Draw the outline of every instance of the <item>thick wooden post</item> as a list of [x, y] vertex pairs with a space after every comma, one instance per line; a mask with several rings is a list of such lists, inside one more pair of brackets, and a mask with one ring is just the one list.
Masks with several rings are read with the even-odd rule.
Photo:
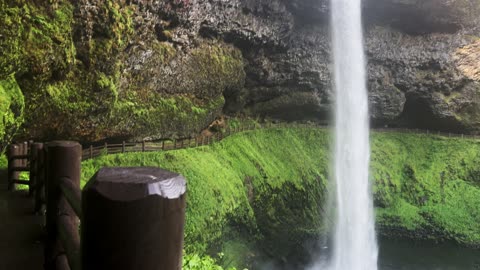
[[165, 141], [162, 141], [162, 150], [165, 150]]
[[177, 142], [176, 144], [177, 140], [175, 139], [174, 138], [173, 145], [173, 149], [176, 149], [177, 147]]
[[126, 149], [125, 142], [126, 141], [123, 141], [122, 144], [122, 153], [125, 153], [125, 147]]
[[43, 150], [43, 144], [41, 143], [34, 143], [30, 144], [30, 178], [29, 195], [32, 196], [35, 192], [37, 190], [38, 180], [38, 173], [40, 165], [38, 164], [39, 162], [39, 156]]
[[45, 270], [68, 270], [70, 266], [65, 254], [68, 250], [62, 245], [60, 233], [69, 235], [69, 239], [78, 246], [80, 240], [78, 234], [79, 223], [78, 218], [62, 193], [60, 187], [60, 183], [62, 179], [68, 179], [72, 185], [80, 186], [80, 171], [82, 151], [80, 144], [76, 142], [66, 141], [56, 141], [47, 143], [46, 148], [47, 155], [46, 168], [47, 172], [46, 181], [46, 205], [47, 209], [46, 218], [46, 225], [47, 237], [45, 245]]
[[20, 172], [13, 169], [16, 167], [20, 167], [22, 162], [18, 159], [13, 158], [21, 154], [20, 146], [16, 144], [10, 144], [8, 148], [7, 156], [8, 160], [8, 190], [15, 190], [16, 188], [15, 180], [19, 179]]
[[185, 219], [185, 207], [186, 181], [181, 175], [157, 168], [145, 167], [135, 168], [103, 168], [93, 176], [82, 192], [82, 260], [83, 270], [100, 270], [111, 269], [134, 270], [181, 270], [181, 264], [183, 241], [183, 231]]
[[146, 141], [142, 140], [142, 152], [145, 152], [145, 142]]
[[35, 192], [34, 191], [35, 199], [35, 213], [40, 213], [41, 209], [42, 209], [42, 205], [45, 200], [45, 165], [46, 167], [45, 160], [45, 149], [43, 143], [35, 143], [32, 147], [32, 152], [36, 156], [35, 167], [35, 182], [34, 186]]

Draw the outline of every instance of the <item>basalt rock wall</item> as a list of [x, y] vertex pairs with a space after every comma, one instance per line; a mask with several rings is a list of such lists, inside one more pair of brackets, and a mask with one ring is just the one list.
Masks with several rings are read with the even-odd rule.
[[[2, 26], [0, 30], [0, 82], [16, 93], [20, 90], [24, 104], [16, 105], [25, 108], [22, 115], [5, 105], [1, 109], [19, 121], [9, 119], [10, 126], [18, 127], [18, 121], [24, 122], [21, 135], [41, 139], [66, 138], [93, 141], [111, 138], [151, 138], [189, 136], [198, 132], [222, 113], [266, 117], [287, 120], [307, 120], [330, 122], [333, 97], [330, 71], [331, 56], [329, 32], [329, 1], [307, 0], [122, 0], [38, 1], [2, 0], [0, 15]], [[363, 4], [366, 52], [368, 60], [368, 85], [373, 125], [434, 129], [458, 132], [480, 132], [480, 3], [476, 0], [449, 1], [445, 0], [365, 0]], [[6, 127], [4, 133], [12, 133], [15, 128]]]

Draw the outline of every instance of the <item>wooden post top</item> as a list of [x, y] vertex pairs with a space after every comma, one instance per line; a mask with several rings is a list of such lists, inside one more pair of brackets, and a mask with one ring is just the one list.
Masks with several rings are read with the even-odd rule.
[[177, 199], [186, 193], [186, 181], [184, 177], [179, 174], [155, 167], [107, 167], [99, 170], [90, 180], [84, 188], [83, 193], [94, 191], [111, 200], [118, 201], [132, 201], [142, 199], [152, 195], [160, 196], [166, 199]]

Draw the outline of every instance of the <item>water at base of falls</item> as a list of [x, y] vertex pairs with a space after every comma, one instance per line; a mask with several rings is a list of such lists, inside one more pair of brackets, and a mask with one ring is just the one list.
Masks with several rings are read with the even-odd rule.
[[345, 270], [376, 270], [378, 253], [374, 224], [374, 216], [371, 187], [369, 180], [369, 157], [370, 153], [369, 136], [368, 98], [366, 86], [366, 73], [361, 16], [361, 0], [331, 0], [331, 21], [333, 45], [334, 73], [334, 84], [336, 92], [335, 131], [335, 165], [334, 173], [336, 188], [336, 220], [331, 258], [326, 262], [321, 262], [311, 269]]

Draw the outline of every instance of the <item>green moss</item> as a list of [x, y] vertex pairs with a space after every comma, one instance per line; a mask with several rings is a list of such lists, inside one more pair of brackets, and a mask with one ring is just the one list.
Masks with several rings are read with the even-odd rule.
[[162, 42], [154, 41], [152, 44], [152, 48], [158, 56], [160, 61], [160, 63], [166, 64], [167, 63], [176, 56], [177, 51], [176, 50], [172, 45], [171, 43], [167, 42]]
[[0, 80], [0, 154], [4, 151], [5, 146], [11, 141], [23, 122], [24, 102], [24, 98], [23, 94], [16, 81], [16, 80], [12, 74], [5, 80]]
[[199, 90], [197, 95], [202, 96], [209, 97], [221, 95], [225, 89], [236, 88], [242, 85], [245, 78], [243, 59], [241, 51], [231, 46], [219, 44], [204, 44], [192, 52], [192, 59], [190, 64], [195, 75], [195, 79]]
[[6, 170], [8, 166], [8, 161], [5, 155], [4, 154], [0, 154], [0, 170]]
[[[142, 36], [137, 35], [136, 28], [140, 27], [138, 4], [115, 0], [98, 1], [96, 10], [88, 18], [74, 19], [74, 4], [66, 0], [57, 0], [54, 4], [40, 1], [13, 0], [0, 2], [0, 46], [2, 50], [0, 61], [0, 80], [5, 80], [14, 73], [25, 98], [25, 133], [20, 136], [45, 140], [64, 138], [93, 141], [116, 137], [141, 137], [188, 136], [204, 128], [219, 115], [224, 104], [223, 94], [225, 90], [240, 87], [245, 77], [240, 50], [217, 41], [203, 42], [196, 49], [178, 52], [172, 43], [160, 41], [141, 30]], [[125, 65], [143, 58], [141, 73], [134, 67]], [[178, 123], [170, 124], [167, 118], [176, 118]], [[171, 30], [165, 30], [165, 36], [172, 36]], [[170, 64], [175, 58], [177, 65]], [[73, 43], [74, 34], [77, 38]]]
[[[148, 136], [160, 138], [188, 136], [192, 130], [200, 130], [207, 126], [213, 120], [211, 116], [212, 112], [218, 114], [223, 106], [224, 102], [223, 95], [206, 103], [190, 96], [168, 95], [163, 95], [155, 93], [150, 93], [147, 103], [141, 103], [136, 97], [130, 97], [129, 100], [124, 100], [117, 103], [112, 117], [116, 119], [116, 128], [120, 130], [124, 130], [137, 138]], [[131, 133], [134, 129], [134, 134]]]
[[7, 4], [2, 2], [2, 7], [0, 13], [0, 18], [3, 22], [0, 33], [3, 37], [0, 42], [4, 54], [1, 59], [2, 63], [0, 73], [0, 78], [12, 73], [24, 72], [28, 72], [34, 75], [38, 78], [47, 78], [60, 69], [66, 67], [74, 62], [75, 56], [75, 50], [71, 36], [71, 27], [73, 20], [73, 6], [67, 1], [60, 1], [57, 9], [53, 10], [50, 7], [32, 3], [27, 4], [22, 1], [11, 1]]
[[[183, 256], [182, 260], [182, 269], [187, 270], [222, 270], [225, 268], [223, 268], [217, 264], [216, 260], [212, 258], [209, 256], [200, 256], [197, 254], [187, 254]], [[235, 268], [228, 268], [228, 270], [235, 270]]]
[[372, 172], [375, 183], [375, 199], [378, 206], [377, 215], [379, 225], [385, 228], [402, 228], [413, 233], [421, 231], [424, 237], [431, 237], [455, 240], [466, 245], [480, 245], [480, 218], [478, 207], [480, 203], [479, 173], [478, 165], [480, 161], [480, 142], [471, 140], [450, 139], [433, 136], [408, 134], [391, 134], [379, 133], [374, 134], [372, 148]]
[[0, 48], [2, 48], [2, 57], [0, 57], [0, 80], [20, 69], [25, 69], [25, 64], [23, 63], [22, 36], [24, 29], [22, 22], [22, 16], [19, 8], [8, 5], [2, 1], [0, 4], [0, 23], [3, 27], [0, 27], [0, 35], [4, 38], [0, 38]]
[[[232, 136], [212, 146], [159, 153], [132, 153], [123, 155], [107, 156], [82, 163], [82, 182], [84, 183], [102, 166], [156, 166], [180, 173], [185, 176], [188, 182], [187, 220], [185, 228], [186, 250], [193, 253], [203, 253], [207, 250], [214, 250], [222, 248], [222, 241], [229, 238], [229, 232], [240, 231], [253, 243], [259, 241], [273, 244], [280, 233], [285, 233], [287, 228], [280, 228], [295, 225], [295, 229], [289, 231], [290, 238], [282, 243], [291, 247], [301, 248], [300, 240], [318, 233], [321, 221], [317, 205], [323, 198], [316, 188], [309, 190], [314, 186], [324, 186], [323, 179], [327, 164], [322, 150], [327, 139], [324, 131], [312, 129], [279, 130], [273, 129], [248, 132]], [[305, 196], [312, 197], [306, 201], [300, 202]], [[288, 199], [292, 201], [291, 208], [287, 203]], [[283, 144], [289, 148], [277, 147]], [[263, 217], [267, 211], [269, 216]]]
[[[187, 252], [203, 253], [209, 250], [214, 254], [220, 250], [242, 250], [242, 242], [254, 243], [249, 250], [266, 250], [280, 257], [300, 256], [301, 246], [309, 239], [314, 239], [325, 231], [323, 204], [330, 161], [330, 136], [327, 131], [319, 129], [288, 129], [255, 130], [234, 135], [212, 146], [159, 153], [114, 155], [83, 162], [83, 183], [102, 166], [157, 166], [182, 173], [188, 180], [189, 190], [187, 211], [186, 238]], [[480, 245], [480, 215], [478, 209], [480, 202], [480, 142], [423, 135], [390, 133], [372, 133], [371, 177], [375, 181], [374, 192], [378, 225], [381, 233], [408, 236], [454, 240], [466, 245]], [[237, 267], [241, 264], [228, 253], [222, 262], [227, 266], [232, 259]]]

